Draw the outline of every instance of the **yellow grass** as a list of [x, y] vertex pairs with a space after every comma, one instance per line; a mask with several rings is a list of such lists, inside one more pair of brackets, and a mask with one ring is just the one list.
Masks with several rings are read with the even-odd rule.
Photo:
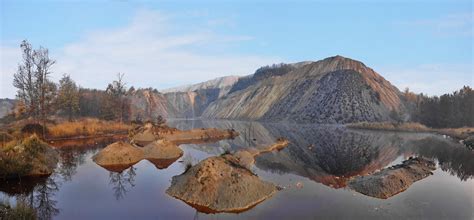
[[130, 125], [117, 122], [109, 121], [103, 121], [96, 119], [86, 118], [79, 121], [69, 122], [65, 122], [55, 125], [48, 127], [48, 134], [50, 138], [60, 138], [82, 136], [93, 136], [107, 134], [126, 133], [131, 127]]
[[459, 139], [463, 140], [469, 137], [474, 135], [474, 127], [450, 128], [442, 128], [438, 129], [426, 127], [426, 126], [419, 123], [410, 122], [402, 123], [380, 122], [360, 122], [358, 123], [347, 124], [346, 126], [350, 128], [363, 129], [376, 130], [399, 131], [403, 131], [426, 132], [434, 132], [452, 137], [453, 138]]
[[347, 127], [352, 128], [362, 129], [379, 130], [400, 131], [410, 131], [425, 132], [432, 131], [432, 129], [425, 126], [419, 123], [409, 122], [403, 123], [381, 122], [360, 122], [358, 123], [354, 123], [346, 125]]

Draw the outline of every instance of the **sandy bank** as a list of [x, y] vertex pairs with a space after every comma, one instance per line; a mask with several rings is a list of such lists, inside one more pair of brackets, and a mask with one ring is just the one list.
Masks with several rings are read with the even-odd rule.
[[177, 144], [215, 141], [234, 137], [239, 134], [230, 130], [221, 130], [213, 128], [203, 129], [196, 129], [183, 131], [165, 126], [156, 126], [148, 122], [145, 126], [138, 127], [131, 131], [131, 139], [130, 143], [122, 142], [116, 142], [106, 147], [93, 157], [94, 162], [103, 167], [111, 171], [120, 172], [144, 159], [148, 160], [160, 169], [166, 168], [183, 155], [183, 151], [178, 146]]
[[362, 194], [377, 198], [386, 199], [406, 190], [415, 182], [425, 178], [432, 174], [432, 171], [436, 169], [435, 164], [433, 161], [421, 158], [413, 158], [405, 161], [401, 164], [390, 167], [368, 176], [363, 176], [357, 177], [349, 182], [348, 187]]
[[270, 197], [278, 190], [274, 184], [261, 180], [248, 169], [254, 162], [254, 157], [262, 153], [269, 152], [272, 150], [280, 149], [288, 145], [288, 141], [282, 140], [262, 150], [258, 150], [254, 149], [250, 151], [245, 150], [236, 152], [235, 154], [227, 154], [208, 158], [200, 162], [192, 167], [183, 174], [173, 177], [171, 185], [166, 191], [169, 195], [179, 199], [194, 207], [200, 211], [206, 213], [229, 212], [241, 212], [251, 208], [261, 202]]

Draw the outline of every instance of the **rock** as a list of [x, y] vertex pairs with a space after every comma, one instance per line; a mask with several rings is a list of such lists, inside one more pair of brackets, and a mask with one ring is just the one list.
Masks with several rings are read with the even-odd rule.
[[406, 190], [415, 182], [425, 178], [432, 174], [432, 171], [436, 169], [434, 162], [423, 158], [412, 158], [405, 161], [401, 164], [390, 167], [382, 170], [369, 176], [363, 176], [357, 177], [349, 182], [348, 187], [362, 194], [377, 198], [386, 199]]
[[99, 165], [109, 170], [114, 171], [120, 172], [137, 163], [143, 159], [144, 155], [143, 150], [130, 144], [125, 142], [120, 141], [109, 145], [98, 153], [93, 157], [93, 161]]
[[204, 160], [197, 164], [181, 175], [173, 177], [171, 185], [166, 192], [170, 195], [187, 203], [202, 212], [208, 213], [227, 212], [240, 212], [248, 209], [256, 205], [272, 195], [277, 191], [277, 187], [270, 183], [260, 180], [257, 176], [246, 169], [222, 157], [212, 157]]
[[281, 149], [289, 144], [287, 140], [280, 140], [276, 143], [260, 150], [256, 149], [243, 150], [239, 151], [234, 154], [226, 154], [219, 156], [207, 158], [180, 175], [172, 178], [172, 183], [166, 192], [170, 195], [181, 200], [194, 207], [198, 210], [206, 213], [229, 212], [241, 212], [249, 209], [273, 195], [278, 189], [275, 185], [261, 180], [249, 170], [255, 161], [255, 157], [262, 153], [269, 152], [273, 150]]

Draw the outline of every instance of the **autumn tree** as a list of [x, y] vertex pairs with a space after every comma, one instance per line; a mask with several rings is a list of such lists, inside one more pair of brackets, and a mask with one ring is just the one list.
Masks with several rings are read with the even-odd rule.
[[59, 82], [59, 87], [57, 101], [58, 106], [61, 111], [68, 116], [69, 121], [71, 121], [73, 116], [79, 111], [79, 90], [76, 84], [71, 78], [70, 76], [65, 74]]
[[25, 40], [20, 45], [22, 52], [22, 62], [19, 63], [17, 71], [14, 75], [13, 85], [17, 88], [17, 97], [22, 104], [24, 105], [27, 116], [34, 118], [36, 120], [42, 120], [44, 122], [52, 110], [53, 102], [56, 92], [56, 85], [49, 78], [51, 72], [51, 68], [55, 61], [50, 58], [48, 49], [41, 47], [37, 49], [33, 49], [30, 43]]
[[130, 102], [126, 96], [126, 84], [123, 79], [125, 74], [119, 73], [117, 75], [117, 79], [107, 86], [106, 92], [107, 96], [103, 103], [103, 108], [102, 114], [105, 119], [118, 119], [122, 122], [129, 119], [130, 113]]

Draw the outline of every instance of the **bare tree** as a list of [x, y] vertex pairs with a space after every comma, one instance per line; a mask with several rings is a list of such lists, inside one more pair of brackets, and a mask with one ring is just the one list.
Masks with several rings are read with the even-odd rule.
[[51, 110], [52, 103], [54, 96], [56, 88], [55, 84], [49, 80], [50, 71], [51, 67], [55, 62], [55, 61], [49, 58], [49, 51], [45, 48], [41, 47], [37, 50], [34, 50], [33, 55], [33, 62], [35, 66], [36, 70], [34, 76], [35, 74], [35, 85], [39, 100], [38, 101], [40, 112], [40, 116], [42, 121], [44, 122], [47, 116]]
[[17, 96], [21, 103], [26, 107], [26, 111], [29, 116], [36, 120], [41, 120], [44, 126], [47, 117], [51, 110], [53, 101], [56, 91], [56, 86], [53, 82], [49, 80], [49, 76], [51, 73], [51, 67], [56, 62], [50, 58], [49, 55], [48, 49], [41, 47], [36, 50], [32, 48], [31, 44], [24, 40], [20, 46], [22, 50], [22, 61], [18, 66], [17, 72], [14, 75], [13, 85], [18, 89]]
[[34, 65], [33, 56], [34, 52], [31, 45], [25, 39], [20, 45], [22, 52], [22, 62], [18, 66], [17, 72], [14, 75], [13, 85], [18, 89], [17, 94], [18, 99], [23, 103], [26, 109], [27, 114], [32, 117], [37, 118], [37, 98], [35, 78], [34, 71]]

